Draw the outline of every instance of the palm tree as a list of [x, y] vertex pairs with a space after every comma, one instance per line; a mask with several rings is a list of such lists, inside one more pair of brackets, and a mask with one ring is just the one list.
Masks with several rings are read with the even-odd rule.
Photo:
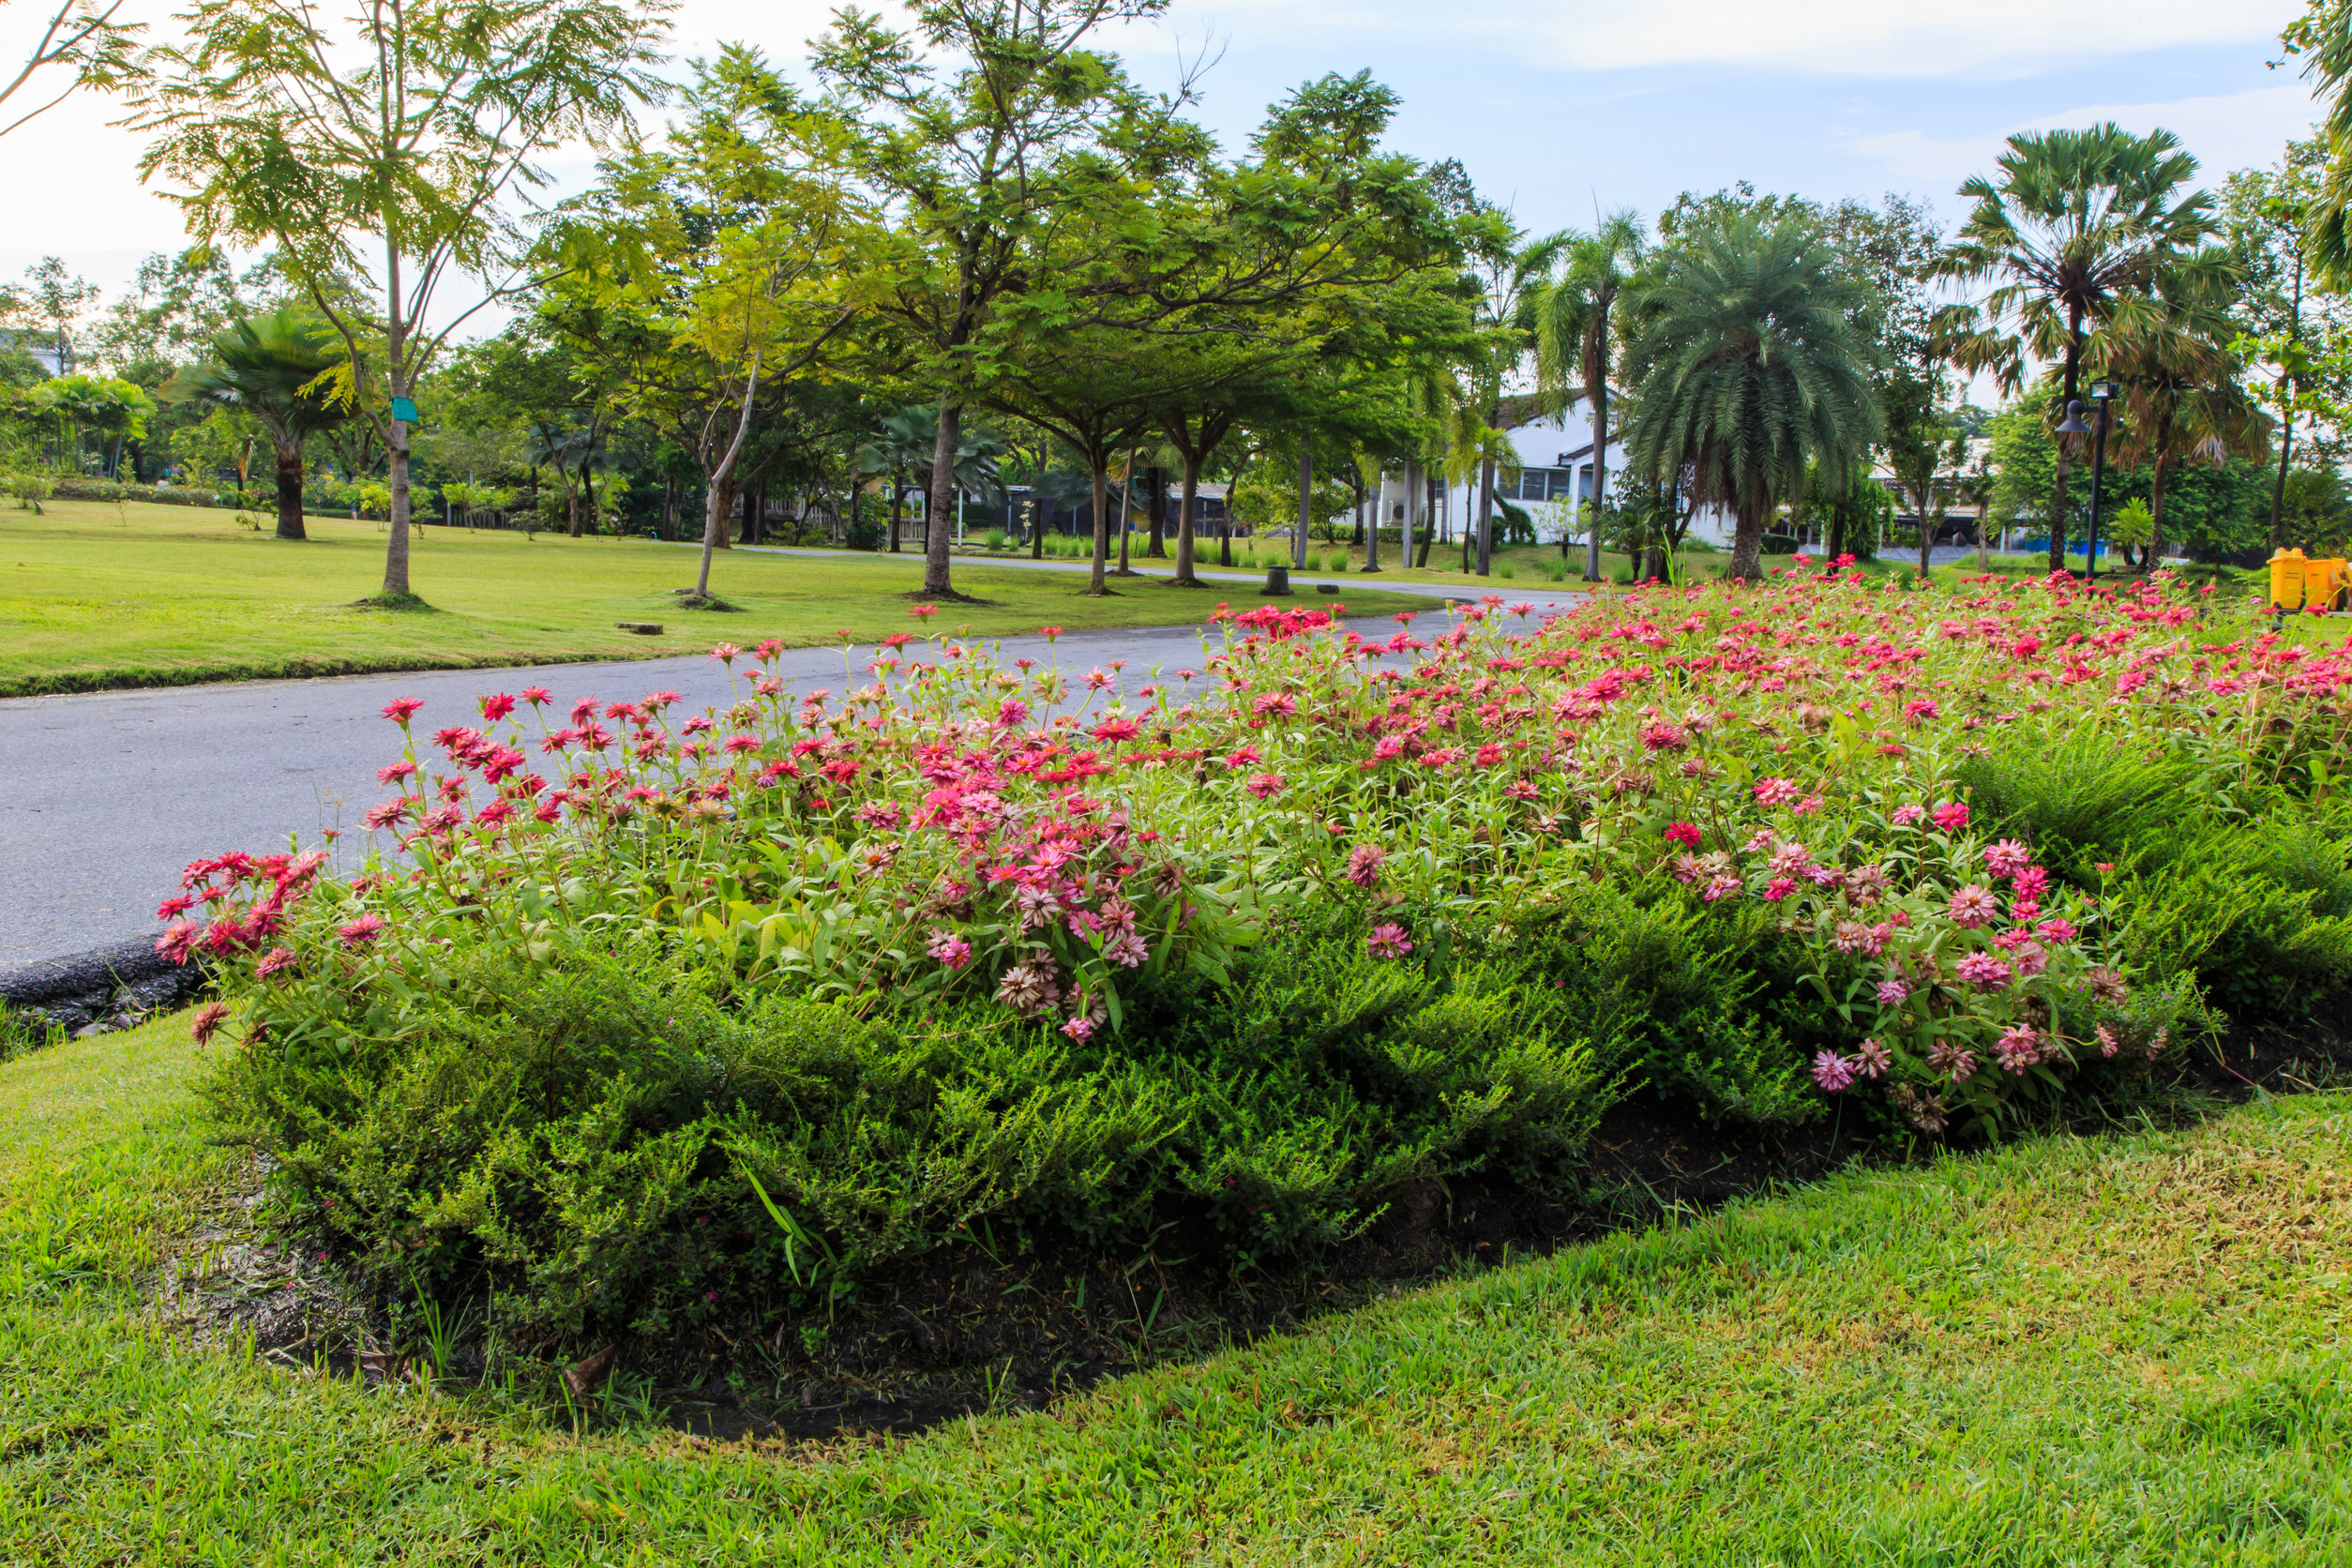
[[[853, 470], [860, 477], [893, 475], [889, 552], [901, 553], [902, 506], [911, 481], [920, 493], [928, 493], [931, 468], [938, 447], [938, 406], [925, 401], [885, 413], [853, 455]], [[954, 488], [983, 495], [1002, 488], [998, 463], [1008, 448], [1003, 439], [974, 422], [959, 422], [952, 479]]]
[[303, 512], [304, 448], [308, 436], [333, 429], [349, 418], [354, 411], [333, 375], [345, 362], [348, 351], [339, 334], [321, 317], [298, 307], [287, 306], [257, 318], [241, 318], [213, 339], [214, 364], [184, 368], [163, 392], [169, 401], [205, 401], [245, 410], [264, 428], [276, 459], [278, 538], [297, 541], [307, 538]]
[[2167, 481], [2175, 463], [2183, 459], [2221, 463], [2230, 456], [2256, 457], [2266, 449], [2272, 422], [2242, 383], [2240, 363], [2229, 345], [2237, 331], [2225, 297], [2204, 286], [2198, 274], [2169, 276], [2159, 284], [2159, 311], [2144, 317], [2131, 334], [2099, 333], [2087, 350], [2086, 361], [2096, 372], [2123, 382], [2129, 415], [2119, 453], [2124, 463], [2152, 463], [2151, 528], [2143, 569], [2153, 569], [2164, 546]]
[[1611, 313], [1621, 294], [1644, 279], [1650, 256], [1638, 216], [1628, 209], [1604, 219], [1592, 234], [1570, 233], [1561, 274], [1536, 303], [1534, 326], [1541, 384], [1569, 407], [1580, 394], [1591, 401], [1593, 484], [1588, 530], [1587, 581], [1597, 581], [1601, 577], [1598, 513], [1606, 490], [1606, 448], [1609, 387], [1615, 346]]
[[1630, 470], [1651, 482], [1683, 472], [1686, 496], [1695, 505], [1726, 505], [1737, 518], [1730, 576], [1760, 579], [1762, 535], [1776, 506], [1802, 492], [1809, 462], [1818, 458], [1824, 470], [1853, 468], [1877, 437], [1883, 417], [1871, 384], [1868, 339], [1857, 324], [1871, 302], [1867, 288], [1850, 278], [1803, 226], [1790, 221], [1769, 227], [1741, 214], [1695, 231], [1667, 253], [1661, 276], [1643, 288], [1624, 361], [1635, 404], [1627, 433]]
[[[2220, 251], [2198, 249], [2219, 230], [2207, 192], [2179, 193], [2198, 165], [2168, 130], [2135, 137], [2110, 122], [2089, 129], [2018, 134], [1998, 160], [1999, 181], [1972, 176], [1959, 190], [1976, 204], [1935, 271], [1961, 283], [1998, 282], [1979, 306], [1952, 308], [1938, 318], [1942, 339], [1954, 363], [1970, 372], [1990, 371], [2005, 395], [2013, 395], [2025, 378], [2027, 356], [2060, 366], [2059, 411], [2077, 399], [2089, 328], [2112, 328], [2127, 336], [2148, 324], [2160, 277], [2185, 267], [2209, 274], [2230, 265]], [[2055, 482], [2049, 547], [2050, 569], [2062, 570], [2071, 445], [2061, 442]]]
[[1466, 533], [1466, 544], [1474, 531], [1477, 575], [1490, 573], [1493, 499], [1498, 468], [1514, 466], [1516, 459], [1500, 424], [1504, 383], [1517, 372], [1529, 350], [1536, 345], [1538, 310], [1560, 260], [1576, 236], [1567, 230], [1530, 241], [1502, 210], [1481, 203], [1461, 224], [1477, 294], [1471, 308], [1475, 348], [1469, 372], [1475, 395], [1455, 411], [1446, 465], [1449, 478], [1475, 477], [1477, 492], [1475, 521]]

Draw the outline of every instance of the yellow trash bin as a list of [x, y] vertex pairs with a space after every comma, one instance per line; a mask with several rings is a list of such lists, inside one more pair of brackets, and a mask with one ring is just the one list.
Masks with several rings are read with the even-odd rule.
[[2299, 610], [2303, 607], [2309, 564], [2299, 549], [2277, 550], [2269, 560], [2270, 579], [2270, 602], [2273, 608], [2290, 611]]
[[2305, 605], [2332, 611], [2344, 608], [2347, 598], [2352, 598], [2352, 564], [2339, 557], [2308, 561], [2305, 570]]

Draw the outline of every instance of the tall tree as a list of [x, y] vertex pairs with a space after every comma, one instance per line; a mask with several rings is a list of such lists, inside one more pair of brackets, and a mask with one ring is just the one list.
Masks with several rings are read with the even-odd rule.
[[1613, 316], [1620, 295], [1644, 277], [1649, 246], [1636, 214], [1622, 210], [1602, 221], [1591, 234], [1576, 233], [1568, 241], [1562, 273], [1536, 302], [1536, 329], [1539, 372], [1545, 386], [1569, 407], [1581, 395], [1590, 404], [1594, 483], [1589, 503], [1586, 581], [1598, 581], [1601, 578], [1599, 513], [1606, 494], [1610, 383], [1618, 350], [1618, 325]]
[[1770, 227], [1738, 215], [1688, 234], [1666, 254], [1658, 281], [1642, 291], [1636, 333], [1624, 356], [1636, 404], [1628, 430], [1628, 465], [1652, 481], [1681, 470], [1691, 503], [1728, 506], [1737, 520], [1730, 576], [1760, 579], [1762, 537], [1775, 506], [1802, 492], [1810, 461], [1852, 466], [1880, 433], [1881, 413], [1871, 385], [1868, 339], [1855, 322], [1869, 297], [1802, 225], [1786, 222]]
[[305, 448], [308, 438], [351, 418], [353, 412], [334, 381], [346, 354], [340, 335], [314, 311], [289, 305], [262, 316], [239, 320], [213, 340], [211, 362], [185, 368], [164, 389], [167, 400], [197, 401], [241, 410], [257, 423], [269, 439], [275, 460], [278, 538], [295, 542], [307, 538], [303, 507]]
[[[354, 400], [378, 427], [388, 456], [391, 503], [383, 595], [410, 597], [410, 421], [401, 416], [448, 337], [481, 309], [528, 284], [518, 264], [522, 240], [505, 203], [514, 190], [545, 183], [540, 160], [565, 144], [599, 142], [659, 89], [653, 76], [668, 0], [370, 0], [345, 18], [328, 18], [308, 0], [195, 0], [183, 15], [187, 41], [147, 50], [129, 77], [132, 128], [152, 134], [141, 173], [180, 183], [173, 195], [199, 243], [271, 246], [287, 275], [345, 338]], [[450, 311], [442, 296], [469, 276], [483, 285], [473, 306]], [[355, 279], [365, 309], [341, 292]]]
[[[2088, 129], [2018, 133], [1997, 161], [1999, 177], [1974, 176], [1959, 189], [1975, 204], [1936, 269], [1938, 276], [1966, 284], [1995, 284], [1980, 305], [1951, 308], [1939, 324], [1953, 361], [1971, 372], [1989, 371], [2005, 395], [2014, 395], [2025, 379], [2028, 357], [2060, 366], [2059, 409], [2079, 397], [2081, 366], [2091, 328], [2112, 328], [2127, 336], [2157, 309], [2151, 301], [2159, 278], [2170, 269], [2227, 272], [2227, 258], [2204, 243], [2219, 231], [2210, 196], [2201, 189], [2183, 191], [2198, 165], [2168, 130], [2135, 136], [2110, 122]], [[2061, 444], [2050, 512], [2049, 569], [2063, 568], [2071, 447]]]
[[1006, 308], [1055, 283], [1033, 273], [1042, 240], [1073, 205], [1072, 179], [1092, 183], [1098, 137], [1108, 125], [1145, 142], [1170, 120], [1171, 101], [1152, 99], [1130, 84], [1114, 58], [1090, 46], [1105, 26], [1156, 17], [1168, 0], [934, 0], [919, 8], [912, 31], [888, 29], [879, 18], [844, 9], [815, 49], [814, 65], [847, 137], [837, 147], [846, 166], [882, 196], [896, 225], [894, 245], [878, 257], [876, 307], [900, 337], [912, 378], [937, 388], [938, 415], [928, 511], [931, 518], [923, 594], [955, 599], [949, 562], [952, 530], [938, 524], [953, 515], [955, 456], [965, 409], [1003, 369], [994, 330]]

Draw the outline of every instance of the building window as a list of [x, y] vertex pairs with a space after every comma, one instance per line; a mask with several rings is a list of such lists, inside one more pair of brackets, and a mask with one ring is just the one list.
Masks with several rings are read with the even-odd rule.
[[1516, 485], [1508, 489], [1507, 493], [1513, 500], [1540, 502], [1565, 498], [1570, 494], [1571, 472], [1567, 467], [1549, 468], [1527, 467], [1521, 470]]

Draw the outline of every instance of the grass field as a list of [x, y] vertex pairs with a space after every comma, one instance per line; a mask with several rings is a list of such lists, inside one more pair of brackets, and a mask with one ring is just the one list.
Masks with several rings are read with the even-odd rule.
[[177, 1019], [126, 1034], [73, 1041], [0, 1068], [0, 1561], [14, 1563], [1214, 1563], [2006, 1564], [2339, 1563], [2352, 1556], [2352, 1397], [2340, 1327], [2352, 1299], [2352, 1101], [2338, 1093], [2264, 1102], [2185, 1129], [2031, 1142], [1922, 1168], [1866, 1174], [1413, 1291], [1290, 1337], [1107, 1384], [1044, 1413], [961, 1421], [916, 1439], [824, 1449], [707, 1445], [619, 1415], [577, 1433], [560, 1410], [512, 1393], [403, 1384], [378, 1390], [173, 1339], [141, 1293], [158, 1263], [188, 1267], [171, 1239], [220, 1209], [236, 1156], [209, 1145], [192, 1085], [204, 1063]]
[[[425, 529], [415, 545], [411, 583], [431, 611], [390, 611], [354, 607], [381, 587], [384, 536], [378, 522], [310, 519], [307, 544], [237, 528], [231, 513], [156, 505], [57, 501], [43, 514], [0, 509], [0, 696], [232, 679], [655, 656], [704, 650], [721, 638], [746, 644], [772, 636], [795, 646], [827, 642], [843, 627], [863, 642], [910, 626], [908, 594], [920, 584], [918, 558], [841, 554], [837, 559], [730, 550], [714, 564], [713, 590], [746, 613], [683, 612], [670, 592], [694, 582], [695, 551], [652, 541]], [[957, 587], [985, 603], [944, 606], [931, 627], [999, 635], [1053, 624], [1071, 628], [1186, 623], [1205, 615], [1220, 594], [1136, 583], [1107, 598], [1085, 595], [1083, 579], [957, 563]], [[1366, 589], [1346, 601], [1370, 614], [1427, 606]], [[664, 635], [649, 638], [617, 630], [616, 621], [658, 621]]]

